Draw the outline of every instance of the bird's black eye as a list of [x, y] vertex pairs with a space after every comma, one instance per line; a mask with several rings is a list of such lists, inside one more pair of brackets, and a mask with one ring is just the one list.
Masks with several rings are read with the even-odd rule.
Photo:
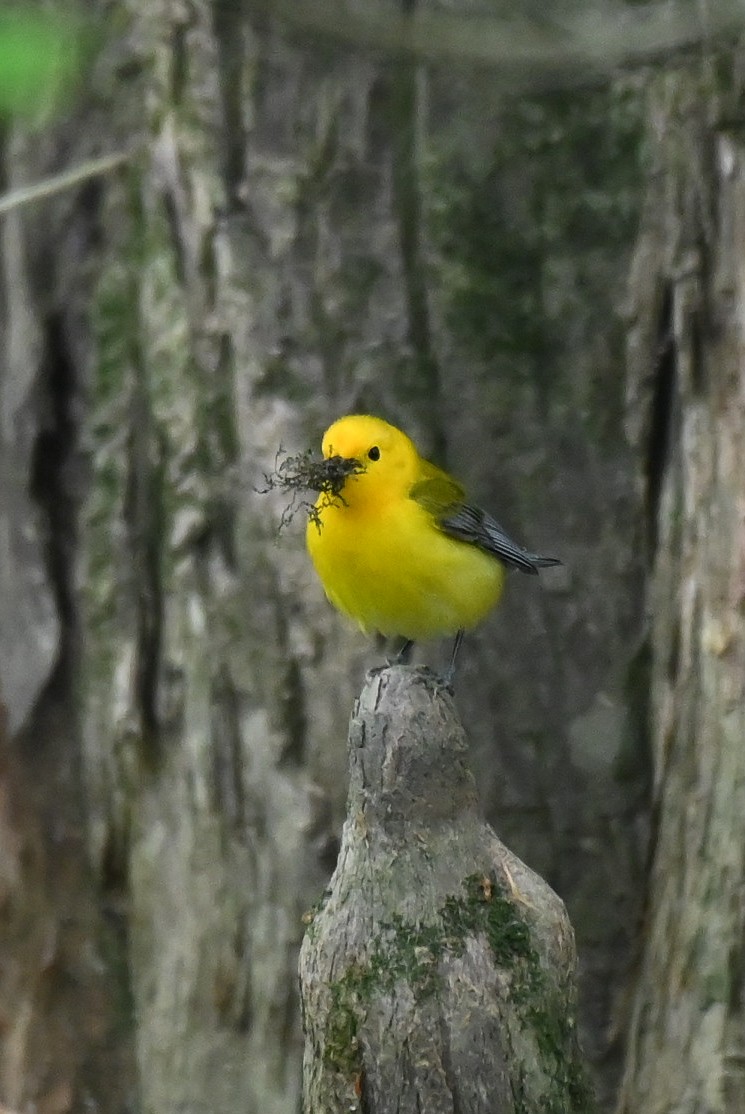
[[368, 458], [373, 461], [376, 461], [380, 459], [380, 450], [378, 446], [372, 446], [369, 450], [367, 454]]

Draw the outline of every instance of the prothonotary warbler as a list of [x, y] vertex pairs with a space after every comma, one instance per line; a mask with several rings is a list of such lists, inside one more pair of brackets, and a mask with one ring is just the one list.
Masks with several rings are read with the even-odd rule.
[[451, 681], [455, 658], [464, 631], [478, 624], [497, 603], [502, 592], [506, 568], [513, 567], [527, 574], [537, 574], [539, 568], [561, 564], [557, 558], [534, 555], [516, 544], [489, 514], [468, 502], [463, 487], [447, 473], [421, 457], [410, 437], [386, 421], [369, 415], [349, 415], [334, 422], [323, 436], [322, 449], [328, 479], [316, 502], [307, 530], [307, 547], [329, 601], [366, 631], [405, 638], [404, 654], [412, 642], [442, 635], [457, 636], [447, 677]]

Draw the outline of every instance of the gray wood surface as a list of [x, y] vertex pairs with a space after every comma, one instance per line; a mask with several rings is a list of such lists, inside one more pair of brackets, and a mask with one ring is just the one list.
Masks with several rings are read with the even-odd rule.
[[468, 764], [466, 739], [449, 694], [426, 668], [398, 666], [371, 671], [352, 717], [349, 738], [350, 790], [339, 859], [326, 898], [310, 919], [299, 961], [305, 1032], [304, 1107], [307, 1114], [334, 1114], [356, 1110], [371, 1114], [519, 1114], [584, 1111], [592, 1105], [576, 1042], [574, 936], [562, 901], [550, 887], [505, 847], [481, 817], [477, 789]]

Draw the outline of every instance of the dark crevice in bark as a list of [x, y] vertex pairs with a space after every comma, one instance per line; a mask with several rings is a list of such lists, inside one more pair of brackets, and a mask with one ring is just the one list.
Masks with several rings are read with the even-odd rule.
[[213, 496], [210, 501], [208, 516], [209, 528], [227, 566], [232, 571], [237, 570], [240, 561], [236, 541], [236, 507], [225, 479], [239, 466], [240, 450], [232, 388], [232, 378], [234, 370], [234, 352], [231, 338], [226, 334], [221, 337], [218, 363], [214, 375], [207, 381], [208, 395], [205, 411], [203, 441], [209, 460], [209, 469], [214, 478]]
[[[79, 619], [74, 589], [73, 567], [77, 544], [80, 492], [75, 490], [74, 467], [78, 441], [78, 424], [75, 416], [79, 395], [77, 371], [67, 343], [63, 319], [59, 313], [50, 313], [44, 324], [44, 346], [39, 379], [38, 410], [38, 432], [33, 450], [29, 480], [30, 494], [40, 513], [46, 574], [59, 618], [59, 640], [56, 659], [23, 733], [24, 745], [33, 744], [35, 753], [58, 735], [64, 737], [66, 728], [72, 735], [76, 733], [72, 701], [78, 656]], [[63, 764], [70, 771], [77, 768], [79, 754], [68, 742], [68, 752]], [[82, 802], [76, 797], [72, 812], [79, 810]], [[49, 729], [48, 724], [57, 720], [56, 729]]]
[[124, 898], [128, 888], [129, 858], [129, 832], [124, 833], [114, 825], [108, 824], [105, 842], [98, 863], [98, 876], [103, 891], [109, 899], [115, 900], [117, 896]]
[[162, 631], [161, 534], [164, 522], [163, 483], [165, 448], [159, 441], [150, 412], [142, 371], [132, 398], [128, 483], [126, 511], [134, 570], [137, 617], [137, 656], [134, 685], [143, 733], [143, 743], [149, 748], [155, 745], [159, 724], [159, 716], [157, 711]]
[[178, 282], [182, 288], [186, 288], [187, 282], [186, 249], [183, 241], [181, 221], [180, 222], [177, 202], [171, 190], [167, 188], [162, 195], [162, 200], [166, 218], [171, 234], [169, 238], [173, 253], [174, 268]]
[[675, 339], [673, 329], [673, 291], [667, 288], [660, 314], [658, 351], [648, 437], [644, 461], [646, 489], [647, 538], [649, 559], [653, 560], [657, 548], [659, 500], [670, 455], [671, 440], [677, 403], [677, 359]]
[[218, 815], [225, 818], [232, 833], [240, 838], [246, 830], [246, 807], [242, 767], [242, 754], [239, 701], [229, 670], [222, 666], [212, 681], [211, 702], [211, 752], [215, 792], [215, 808]]
[[77, 441], [77, 425], [74, 415], [76, 396], [78, 391], [75, 368], [65, 341], [63, 326], [60, 316], [52, 313], [45, 322], [44, 353], [41, 376], [41, 396], [39, 404], [39, 430], [34, 447], [30, 479], [31, 495], [42, 513], [45, 525], [45, 554], [48, 578], [53, 592], [61, 624], [60, 658], [67, 658], [76, 623], [72, 567], [76, 543], [78, 502], [72, 488], [72, 471]]
[[182, 13], [182, 21], [174, 23], [171, 41], [172, 50], [171, 55], [171, 91], [173, 104], [177, 106], [182, 103], [189, 77], [187, 33], [189, 29], [190, 22], [194, 21], [194, 15], [185, 17]]
[[213, 9], [213, 25], [218, 53], [218, 64], [221, 76], [219, 91], [222, 103], [223, 128], [220, 137], [221, 148], [222, 176], [225, 185], [229, 209], [233, 210], [244, 207], [239, 195], [239, 190], [244, 177], [244, 155], [246, 148], [246, 139], [243, 115], [245, 92], [243, 86], [243, 40], [245, 19], [238, 5], [229, 0], [218, 0]]
[[703, 320], [703, 313], [700, 309], [692, 311], [689, 326], [691, 381], [691, 388], [694, 395], [703, 396], [707, 387], [704, 353], [705, 347], [705, 335], [706, 326]]
[[[394, 205], [399, 231], [399, 238], [407, 311], [408, 334], [414, 357], [414, 364], [410, 376], [409, 393], [423, 401], [430, 414], [430, 427], [432, 431], [432, 450], [436, 458], [444, 462], [447, 454], [447, 442], [441, 422], [440, 406], [442, 389], [440, 370], [432, 340], [430, 314], [427, 293], [427, 280], [422, 247], [423, 223], [423, 201], [419, 177], [421, 161], [417, 145], [417, 132], [419, 117], [419, 75], [417, 66], [404, 58], [393, 69], [390, 104], [390, 126], [392, 141]], [[412, 12], [415, 5], [413, 0], [403, 0], [402, 5], [405, 14]]]
[[359, 1076], [359, 1092], [360, 1114], [373, 1114], [369, 1093], [369, 1089], [366, 1083], [366, 1077], [363, 1071]]
[[301, 766], [306, 762], [308, 731], [307, 714], [307, 701], [303, 681], [302, 671], [290, 645], [286, 617], [284, 613], [280, 593], [277, 587], [277, 640], [280, 659], [285, 663], [280, 675], [280, 685], [278, 695], [279, 726], [283, 743], [279, 761], [280, 766]]
[[301, 767], [306, 762], [306, 748], [308, 733], [306, 713], [306, 701], [301, 670], [295, 657], [290, 655], [287, 659], [284, 675], [284, 690], [282, 694], [283, 725], [285, 742], [282, 752], [282, 764]]

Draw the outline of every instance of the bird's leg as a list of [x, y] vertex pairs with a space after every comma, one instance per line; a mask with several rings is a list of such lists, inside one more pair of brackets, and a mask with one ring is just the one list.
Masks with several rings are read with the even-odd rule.
[[403, 644], [398, 652], [391, 660], [392, 665], [406, 664], [409, 660], [411, 651], [414, 645], [414, 641], [408, 638]]
[[452, 688], [455, 672], [456, 659], [465, 633], [463, 629], [459, 629], [457, 633], [455, 639], [449, 664], [443, 678], [446, 688]]

